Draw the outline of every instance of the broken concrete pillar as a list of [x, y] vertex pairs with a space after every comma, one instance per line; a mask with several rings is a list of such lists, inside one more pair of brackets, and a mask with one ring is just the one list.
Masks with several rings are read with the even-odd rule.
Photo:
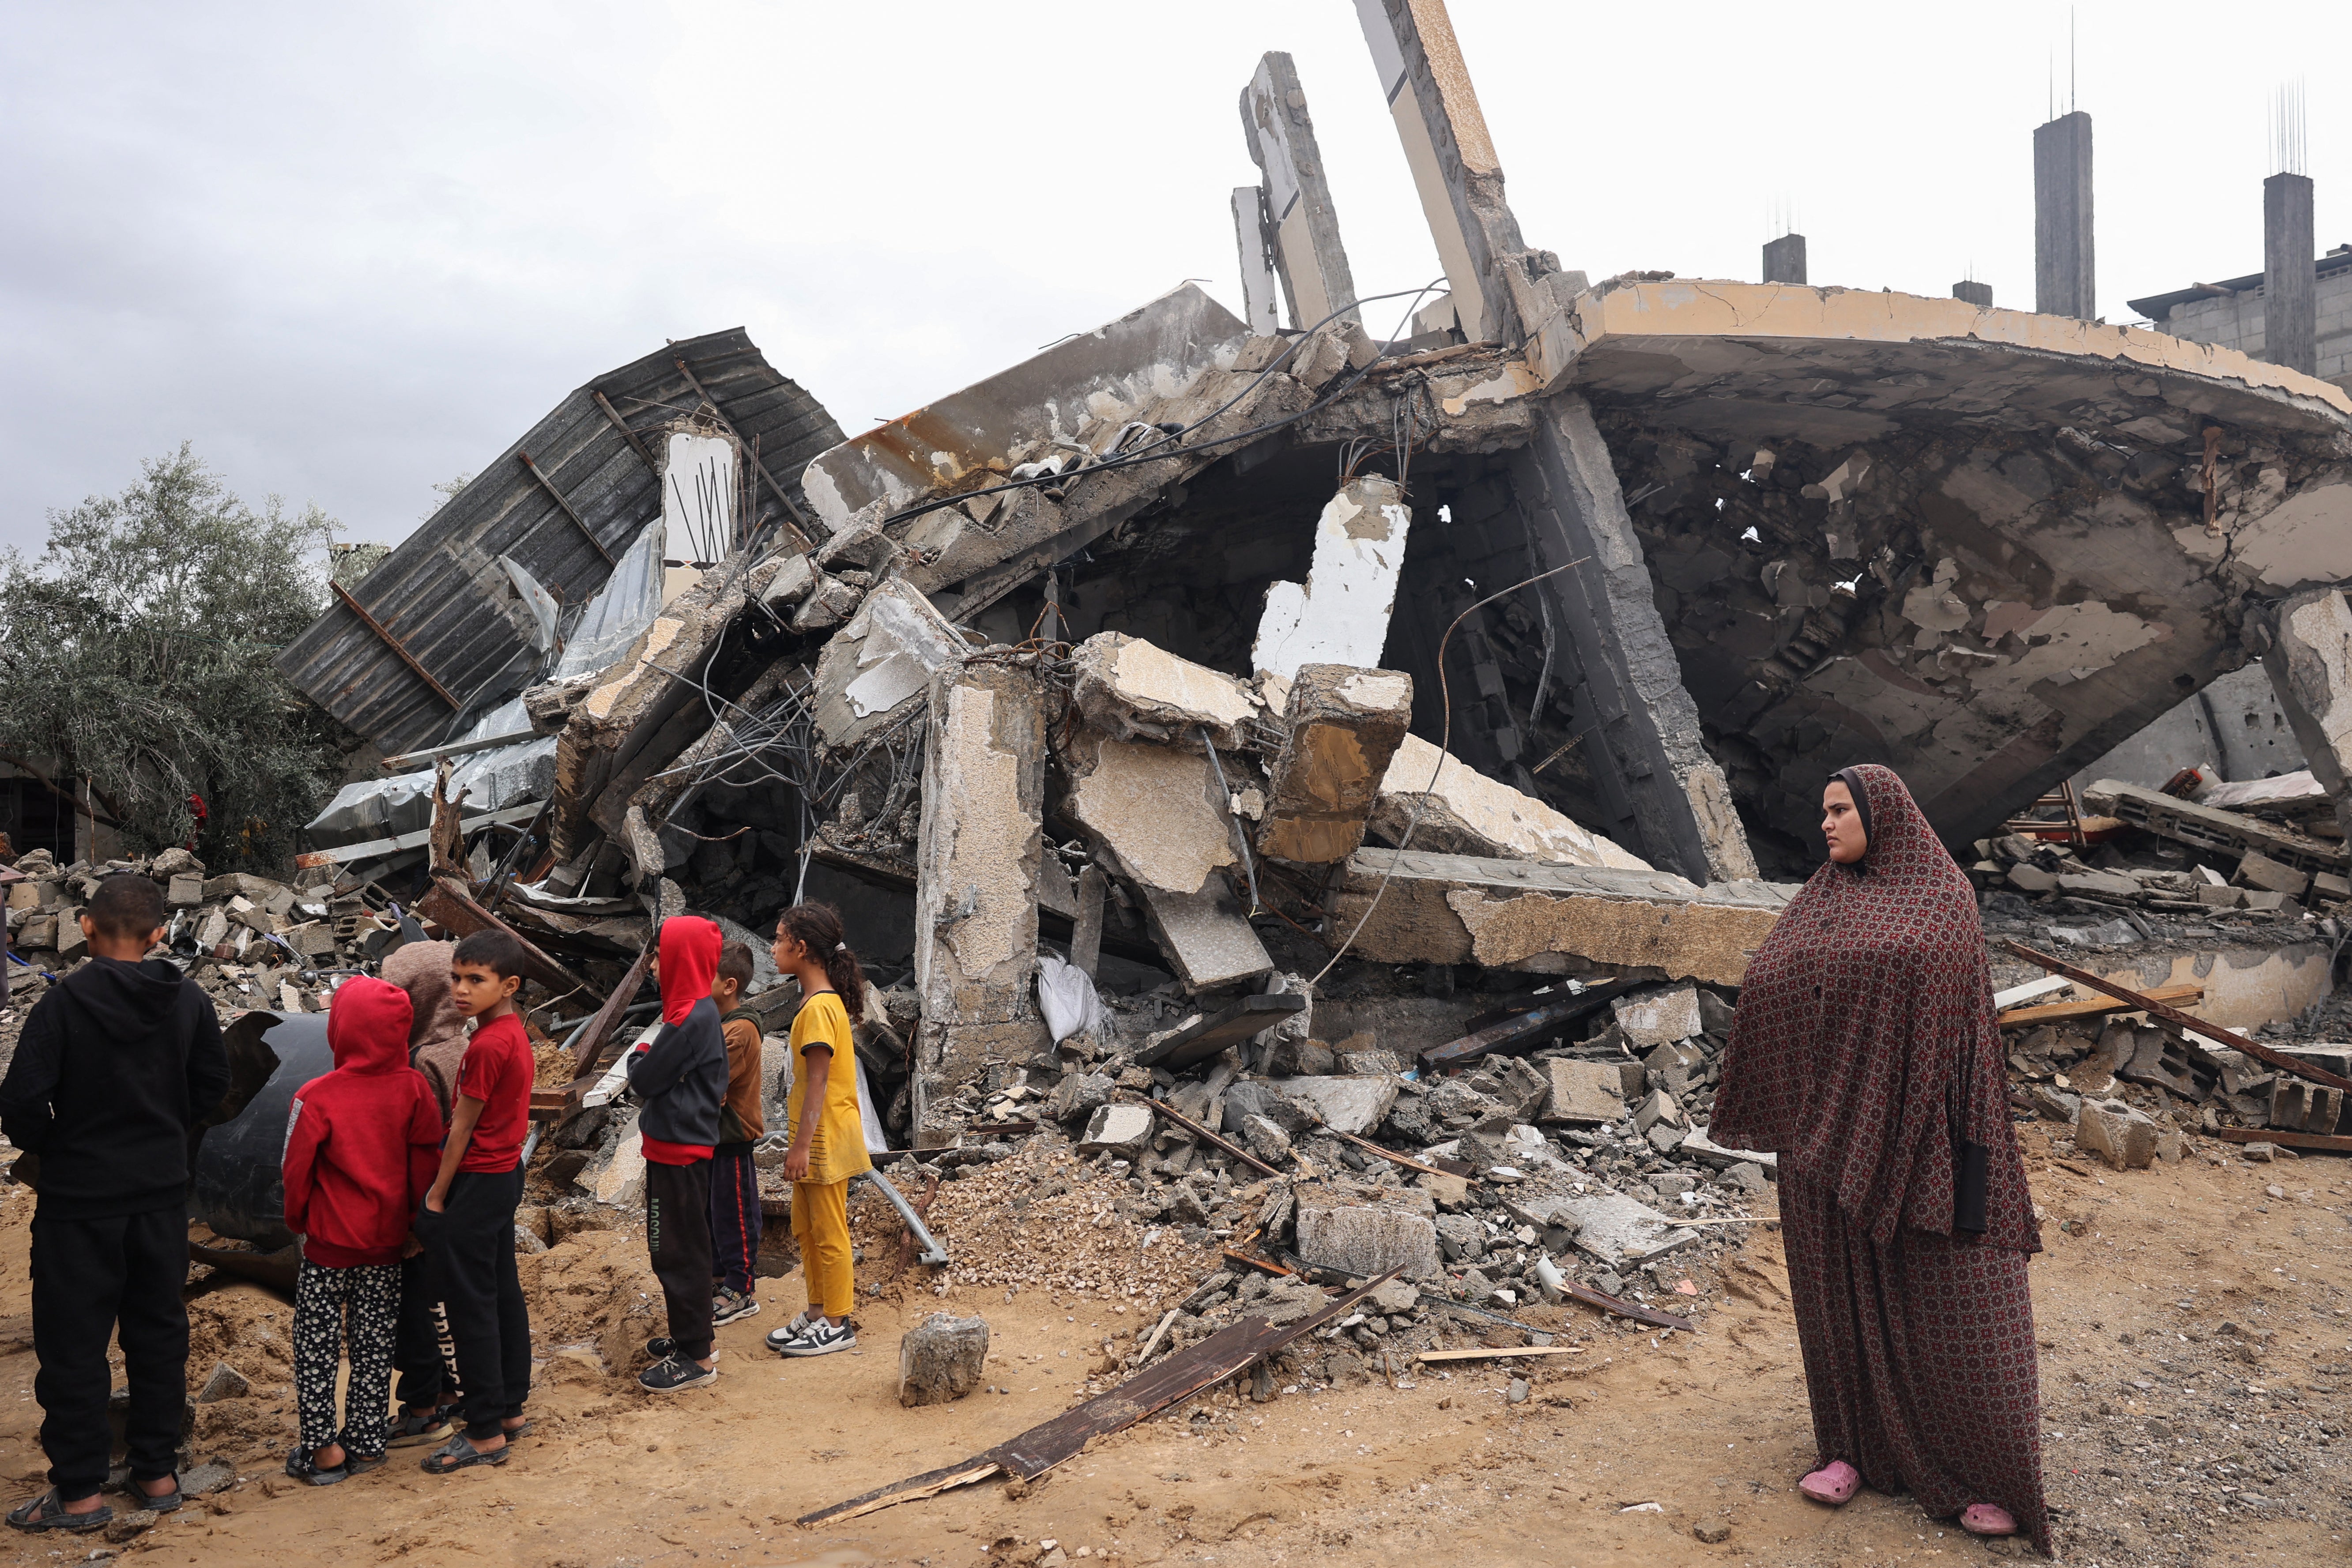
[[1051, 1038], [1034, 1001], [1045, 741], [1043, 681], [1034, 670], [1004, 664], [973, 664], [944, 672], [931, 685], [917, 861], [915, 972], [921, 1013], [912, 1087], [916, 1147], [944, 1147], [957, 1135], [941, 1105], [957, 1088], [980, 1079], [990, 1061], [1026, 1061], [1051, 1048]]
[[2352, 836], [2352, 608], [2341, 588], [2328, 587], [2292, 596], [2277, 606], [2262, 658], [2281, 707], [2315, 778], [2334, 799], [2337, 824]]
[[1762, 282], [1807, 285], [1807, 248], [1805, 236], [1790, 232], [1767, 243], [1762, 249]]
[[1395, 752], [1411, 722], [1413, 693], [1411, 677], [1393, 671], [1357, 668], [1339, 664], [1308, 664], [1296, 670], [1286, 706], [1286, 738], [1271, 768], [1271, 790], [1256, 841], [1261, 854], [1302, 864], [1324, 864], [1342, 859], [1358, 848]]
[[1214, 872], [1239, 860], [1212, 760], [1200, 746], [1159, 745], [1112, 740], [1082, 729], [1061, 752], [1072, 784], [1069, 812], [1120, 870], [1143, 887], [1186, 895], [1197, 893]]
[[1072, 657], [1073, 700], [1080, 713], [1097, 728], [1116, 738], [1167, 741], [1181, 736], [1198, 740], [1197, 731], [1205, 728], [1213, 743], [1223, 750], [1239, 750], [1246, 744], [1250, 725], [1268, 716], [1257, 693], [1241, 679], [1176, 657], [1149, 642], [1121, 633], [1104, 632], [1083, 641]]
[[1403, 736], [1383, 777], [1368, 826], [1391, 844], [1402, 843], [1409, 827], [1412, 833], [1411, 848], [1443, 854], [1648, 871], [1654, 868], [1612, 842], [1590, 831], [1543, 802], [1481, 774], [1418, 736]]
[[1308, 581], [1304, 584], [1277, 581], [1269, 586], [1253, 652], [1254, 668], [1289, 679], [1309, 662], [1371, 668], [1381, 663], [1411, 520], [1401, 486], [1393, 479], [1375, 474], [1349, 481], [1322, 510], [1316, 527]]
[[2313, 375], [2317, 371], [2315, 297], [2316, 288], [2313, 180], [2300, 173], [2280, 173], [2268, 177], [2263, 184], [2264, 249], [2263, 359]]
[[1274, 970], [1273, 961], [1240, 908], [1223, 875], [1211, 877], [1199, 891], [1190, 894], [1168, 892], [1147, 885], [1140, 887], [1149, 923], [1171, 967], [1191, 993], [1197, 994], [1263, 976]]
[[1254, 335], [1271, 335], [1280, 331], [1279, 284], [1273, 260], [1264, 188], [1254, 184], [1233, 189], [1232, 210], [1235, 227], [1244, 307], [1244, 317]]
[[2079, 110], [2057, 118], [2037, 128], [2033, 134], [2035, 215], [2035, 311], [2091, 321], [2095, 317], [2092, 135], [2091, 116]]
[[1624, 503], [1607, 446], [1583, 398], [1561, 395], [1544, 404], [1535, 423], [1535, 440], [1514, 459], [1512, 483], [1535, 538], [1539, 565], [1549, 568], [1583, 563], [1531, 588], [1551, 598], [1582, 674], [1573, 697], [1582, 736], [1580, 755], [1615, 823], [1610, 835], [1653, 864], [1699, 881], [1751, 879], [1758, 871], [1722, 770], [1702, 745], [1700, 719], [1657, 608], [1656, 587]]
[[826, 642], [818, 659], [812, 708], [816, 729], [830, 745], [849, 748], [906, 716], [926, 698], [934, 676], [962, 662], [967, 644], [922, 593], [901, 580], [890, 580], [873, 589], [845, 627]]
[[[1654, 967], [1674, 978], [1721, 984], [1739, 984], [1748, 954], [1758, 948], [1797, 888], [1753, 880], [1719, 883], [1705, 888], [1664, 873], [1545, 865], [1367, 847], [1349, 858], [1334, 878], [1327, 903], [1330, 931], [1344, 935], [1370, 911], [1350, 951], [1357, 957], [1385, 963], [1467, 963], [1581, 976]], [[1376, 907], [1373, 896], [1393, 867]]]
[[982, 1316], [960, 1318], [945, 1312], [934, 1312], [902, 1336], [898, 1395], [902, 1406], [946, 1403], [962, 1398], [980, 1384], [990, 1342], [990, 1327]]
[[1503, 172], [1442, 0], [1356, 0], [1359, 16], [1448, 282], [1454, 313], [1468, 342], [1513, 342], [1521, 334], [1521, 315], [1503, 270], [1525, 251], [1517, 223], [1503, 197]]
[[1240, 109], [1250, 155], [1261, 170], [1274, 258], [1295, 329], [1309, 330], [1339, 310], [1343, 320], [1360, 321], [1353, 282], [1340, 236], [1328, 178], [1295, 64], [1287, 53], [1268, 52], [1241, 96]]
[[2120, 1100], [2085, 1100], [2081, 1103], [2076, 1127], [2076, 1142], [2084, 1152], [2104, 1157], [2116, 1170], [2144, 1168], [2154, 1163], [2158, 1128], [2152, 1119]]
[[1993, 289], [1989, 283], [1972, 280], [1954, 283], [1951, 291], [1952, 297], [1969, 303], [1981, 310], [1990, 310], [1993, 305]]

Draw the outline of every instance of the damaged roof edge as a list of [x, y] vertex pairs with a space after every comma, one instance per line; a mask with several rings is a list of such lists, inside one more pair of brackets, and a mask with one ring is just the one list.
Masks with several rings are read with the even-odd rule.
[[1178, 395], [1205, 369], [1228, 363], [1249, 329], [1215, 300], [1188, 282], [1101, 327], [1070, 335], [1025, 361], [815, 455], [801, 481], [817, 517], [834, 531], [873, 502], [899, 507], [997, 462], [1017, 461], [1015, 445], [1074, 441], [1081, 428], [1095, 419], [1123, 416], [1148, 403]]
[[2147, 328], [2109, 325], [2021, 310], [1979, 308], [1963, 300], [1851, 289], [1704, 279], [1675, 279], [1604, 285], [1578, 297], [1571, 309], [1572, 329], [1587, 349], [1607, 339], [1711, 336], [1745, 339], [1848, 340], [1885, 342], [1958, 341], [2115, 362], [2156, 373], [2190, 375], [2273, 393], [2339, 429], [2352, 432], [2352, 395], [2328, 382], [2231, 350], [2179, 339]]
[[[350, 595], [333, 605], [278, 657], [278, 668], [297, 688], [350, 728], [393, 752], [429, 744], [453, 732], [452, 721], [513, 693], [501, 689], [525, 646], [524, 635], [499, 606], [509, 590], [497, 559], [508, 556], [572, 605], [583, 604], [605, 583], [614, 561], [661, 510], [658, 480], [636, 443], [701, 405], [677, 363], [683, 359], [745, 442], [759, 441], [764, 466], [787, 484], [809, 455], [840, 440], [839, 426], [814, 396], [773, 369], [740, 327], [675, 342], [575, 389], [406, 538]], [[762, 510], [782, 511], [762, 488]]]

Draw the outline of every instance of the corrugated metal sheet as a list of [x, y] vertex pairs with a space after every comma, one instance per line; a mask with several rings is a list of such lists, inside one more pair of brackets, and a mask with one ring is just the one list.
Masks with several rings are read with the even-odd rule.
[[[610, 564], [522, 461], [523, 453], [561, 492], [605, 551], [615, 557], [661, 510], [656, 477], [598, 406], [599, 392], [657, 454], [654, 433], [701, 405], [676, 362], [683, 358], [726, 419], [805, 512], [798, 479], [810, 458], [843, 440], [838, 426], [813, 395], [772, 368], [740, 328], [677, 342], [576, 390], [439, 510], [352, 591], [356, 601], [472, 713], [510, 695], [529, 675], [528, 641], [514, 617], [498, 556], [511, 556], [568, 605], [580, 605], [605, 582]], [[392, 752], [435, 744], [454, 734], [459, 715], [350, 608], [338, 601], [278, 657], [279, 668], [298, 688], [351, 728]], [[788, 514], [761, 483], [757, 523]]]

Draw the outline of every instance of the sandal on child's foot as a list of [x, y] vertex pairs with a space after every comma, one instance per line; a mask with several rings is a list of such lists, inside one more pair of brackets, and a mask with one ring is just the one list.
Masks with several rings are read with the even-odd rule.
[[383, 1450], [371, 1454], [359, 1452], [344, 1443], [345, 1460], [344, 1468], [349, 1475], [356, 1476], [383, 1466], [387, 1461], [387, 1456]]
[[715, 1364], [708, 1368], [681, 1354], [674, 1354], [664, 1359], [639, 1374], [639, 1384], [649, 1392], [664, 1393], [676, 1392], [713, 1384], [719, 1376]]
[[350, 1478], [347, 1454], [345, 1463], [330, 1467], [319, 1464], [316, 1458], [317, 1450], [297, 1447], [290, 1452], [285, 1463], [285, 1473], [290, 1477], [314, 1486], [334, 1485]]
[[525, 1417], [513, 1426], [502, 1426], [503, 1435], [509, 1443], [515, 1440], [530, 1435], [534, 1428], [534, 1423], [530, 1418]]
[[755, 1297], [747, 1292], [722, 1286], [714, 1293], [713, 1309], [713, 1326], [720, 1325], [756, 1314], [760, 1311], [760, 1304]]
[[406, 1447], [440, 1443], [451, 1436], [454, 1429], [452, 1422], [458, 1407], [455, 1403], [439, 1405], [428, 1412], [418, 1414], [404, 1409], [392, 1425], [387, 1447]]
[[1982, 1537], [2003, 1537], [2016, 1534], [2018, 1527], [2015, 1519], [2008, 1510], [1992, 1504], [1978, 1503], [1970, 1505], [1960, 1516], [1959, 1523], [1968, 1533]]
[[185, 1499], [178, 1485], [175, 1477], [171, 1490], [159, 1494], [151, 1494], [146, 1492], [142, 1484], [134, 1477], [130, 1486], [128, 1494], [135, 1500], [138, 1507], [160, 1513], [175, 1511], [184, 1506]]
[[36, 1499], [10, 1511], [6, 1516], [6, 1522], [13, 1527], [33, 1532], [55, 1531], [80, 1533], [101, 1528], [114, 1517], [110, 1506], [102, 1504], [94, 1510], [85, 1513], [70, 1513], [65, 1510], [58, 1490], [52, 1488]]
[[487, 1452], [475, 1447], [467, 1436], [461, 1433], [421, 1462], [421, 1468], [428, 1474], [442, 1475], [477, 1465], [500, 1466], [507, 1462], [509, 1450], [504, 1447]]
[[1850, 1500], [1860, 1484], [1860, 1475], [1850, 1464], [1840, 1459], [1803, 1478], [1800, 1483], [1800, 1490], [1810, 1499], [1830, 1506], [1840, 1506]]

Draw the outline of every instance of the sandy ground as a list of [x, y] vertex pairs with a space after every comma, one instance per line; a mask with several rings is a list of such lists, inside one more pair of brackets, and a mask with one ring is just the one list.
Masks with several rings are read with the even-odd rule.
[[[284, 1332], [291, 1310], [246, 1285], [203, 1291], [192, 1306], [208, 1354], [225, 1333], [256, 1371], [245, 1411], [204, 1418], [198, 1450], [235, 1452], [242, 1482], [118, 1550], [152, 1564], [421, 1561], [562, 1565], [916, 1563], [1390, 1562], [1874, 1565], [2025, 1555], [2015, 1542], [1987, 1547], [1897, 1499], [1865, 1493], [1836, 1513], [1803, 1501], [1792, 1485], [1813, 1458], [1778, 1235], [1762, 1229], [1706, 1279], [1702, 1331], [1662, 1337], [1579, 1311], [1572, 1338], [1586, 1347], [1531, 1370], [1532, 1397], [1507, 1405], [1507, 1373], [1479, 1363], [1253, 1404], [1226, 1389], [1095, 1446], [1015, 1498], [1001, 1484], [974, 1487], [813, 1532], [790, 1522], [798, 1514], [974, 1453], [1074, 1404], [1104, 1338], [1139, 1321], [1098, 1298], [973, 1287], [906, 1289], [864, 1314], [859, 1353], [784, 1363], [760, 1350], [759, 1337], [798, 1307], [797, 1278], [764, 1282], [764, 1312], [720, 1331], [722, 1378], [714, 1388], [656, 1400], [596, 1366], [650, 1329], [639, 1238], [625, 1230], [574, 1235], [541, 1260], [540, 1427], [506, 1467], [434, 1480], [403, 1450], [385, 1469], [331, 1489], [294, 1488], [271, 1472], [292, 1428], [261, 1334]], [[2121, 1175], [2052, 1161], [2036, 1128], [2027, 1132], [2050, 1250], [2033, 1265], [2043, 1357], [2045, 1456], [2062, 1561], [2082, 1564], [2336, 1563], [2352, 1559], [2347, 1439], [2352, 1166], [2326, 1157], [2257, 1166], [2211, 1145], [2218, 1160]], [[26, 1270], [27, 1197], [13, 1191], [0, 1207], [0, 1474], [25, 1496], [38, 1489]], [[993, 1326], [990, 1393], [947, 1406], [902, 1411], [894, 1399], [895, 1350], [902, 1329], [939, 1308], [984, 1313]], [[0, 1541], [15, 1563], [79, 1561], [105, 1547], [94, 1537]]]

